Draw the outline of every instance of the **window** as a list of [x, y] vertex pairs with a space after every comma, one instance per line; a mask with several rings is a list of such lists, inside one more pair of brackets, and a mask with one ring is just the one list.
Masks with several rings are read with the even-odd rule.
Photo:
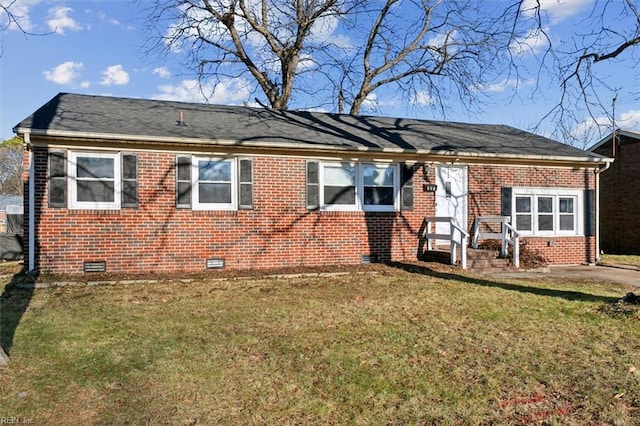
[[383, 165], [365, 164], [361, 166], [362, 174], [362, 187], [363, 205], [365, 210], [387, 210], [394, 211], [397, 197], [397, 167], [394, 165]]
[[230, 159], [212, 158], [193, 157], [192, 170], [193, 208], [197, 210], [232, 210], [236, 208], [235, 172], [235, 161]]
[[532, 211], [532, 197], [530, 196], [522, 197], [524, 196], [516, 197], [516, 229], [523, 231], [531, 231], [533, 222]]
[[559, 231], [571, 231], [575, 230], [576, 218], [575, 210], [574, 209], [575, 201], [575, 197], [559, 197]]
[[353, 164], [346, 164], [323, 164], [322, 171], [322, 195], [321, 204], [325, 206], [339, 206], [356, 208], [356, 166]]
[[121, 205], [120, 153], [90, 153], [70, 152], [68, 173], [70, 198], [69, 207], [73, 209], [119, 209]]
[[332, 210], [396, 211], [399, 203], [399, 183], [398, 168], [396, 164], [363, 164], [341, 163], [322, 163], [320, 169], [320, 204], [323, 209]]
[[527, 235], [577, 235], [582, 232], [581, 214], [578, 210], [578, 206], [582, 205], [582, 190], [540, 188], [513, 188], [514, 210], [512, 214], [515, 218], [516, 229]]
[[253, 195], [253, 160], [249, 158], [233, 158], [201, 157], [189, 155], [177, 155], [176, 160], [176, 208], [189, 208], [195, 210], [222, 210], [253, 209]]

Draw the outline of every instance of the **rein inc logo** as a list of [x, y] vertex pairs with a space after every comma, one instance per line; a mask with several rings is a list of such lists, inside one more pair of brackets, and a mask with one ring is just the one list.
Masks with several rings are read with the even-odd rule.
[[1, 416], [0, 419], [0, 425], [7, 424], [33, 424], [33, 419], [31, 418], [22, 417], [18, 416]]

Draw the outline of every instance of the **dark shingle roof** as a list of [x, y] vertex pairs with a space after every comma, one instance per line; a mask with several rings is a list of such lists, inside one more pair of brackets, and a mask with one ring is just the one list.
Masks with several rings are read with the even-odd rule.
[[[508, 126], [365, 116], [357, 116], [312, 112], [286, 111], [257, 108], [82, 95], [61, 93], [16, 126], [13, 131], [66, 136], [98, 137], [164, 141], [200, 141], [208, 143], [293, 147], [303, 149], [378, 150], [465, 155], [550, 158], [576, 158], [587, 161], [601, 162], [604, 157]], [[183, 113], [185, 126], [178, 125], [179, 111]]]

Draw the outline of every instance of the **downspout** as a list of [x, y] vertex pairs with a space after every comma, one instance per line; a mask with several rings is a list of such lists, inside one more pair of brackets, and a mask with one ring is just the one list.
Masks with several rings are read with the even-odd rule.
[[35, 269], [35, 191], [35, 164], [32, 146], [30, 138], [30, 133], [25, 132], [23, 136], [26, 148], [28, 152], [29, 166], [28, 188], [29, 194], [29, 198], [28, 202], [29, 208], [28, 222], [29, 226], [28, 245], [28, 273], [32, 273]]
[[595, 258], [596, 264], [600, 262], [600, 257], [601, 253], [600, 248], [600, 174], [605, 171], [610, 167], [611, 163], [609, 161], [594, 171], [595, 175], [595, 240], [595, 244], [596, 254]]

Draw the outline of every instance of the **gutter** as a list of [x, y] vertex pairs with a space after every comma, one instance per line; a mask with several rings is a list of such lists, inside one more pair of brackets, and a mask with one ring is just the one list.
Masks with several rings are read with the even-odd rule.
[[600, 238], [600, 174], [608, 169], [611, 165], [612, 161], [604, 163], [604, 165], [594, 171], [595, 175], [595, 210], [596, 208], [595, 217], [595, 244], [596, 254], [595, 258], [596, 264], [601, 261]]
[[331, 151], [336, 152], [373, 153], [396, 155], [427, 156], [439, 156], [447, 159], [451, 158], [458, 159], [497, 159], [501, 161], [508, 159], [520, 161], [525, 160], [548, 162], [556, 162], [565, 164], [569, 162], [580, 163], [598, 163], [602, 164], [614, 160], [604, 157], [589, 157], [567, 156], [486, 153], [442, 150], [437, 151], [416, 149], [390, 148], [379, 148], [324, 145], [319, 144], [311, 146], [305, 143], [256, 141], [249, 143], [243, 143], [239, 141], [230, 139], [210, 139], [160, 136], [118, 134], [103, 133], [81, 132], [33, 129], [19, 127], [12, 130], [17, 133], [30, 133], [34, 136], [80, 139], [91, 141], [97, 140], [163, 144], [177, 144], [201, 146], [233, 147], [283, 150], [284, 149], [295, 149], [310, 152], [316, 151], [321, 152]]
[[32, 273], [35, 269], [35, 231], [36, 233], [35, 224], [35, 164], [30, 135], [30, 132], [24, 132], [23, 135], [25, 146], [29, 155], [28, 191], [29, 195], [28, 204], [29, 208], [28, 221], [29, 230], [28, 237], [28, 268], [27, 273]]

